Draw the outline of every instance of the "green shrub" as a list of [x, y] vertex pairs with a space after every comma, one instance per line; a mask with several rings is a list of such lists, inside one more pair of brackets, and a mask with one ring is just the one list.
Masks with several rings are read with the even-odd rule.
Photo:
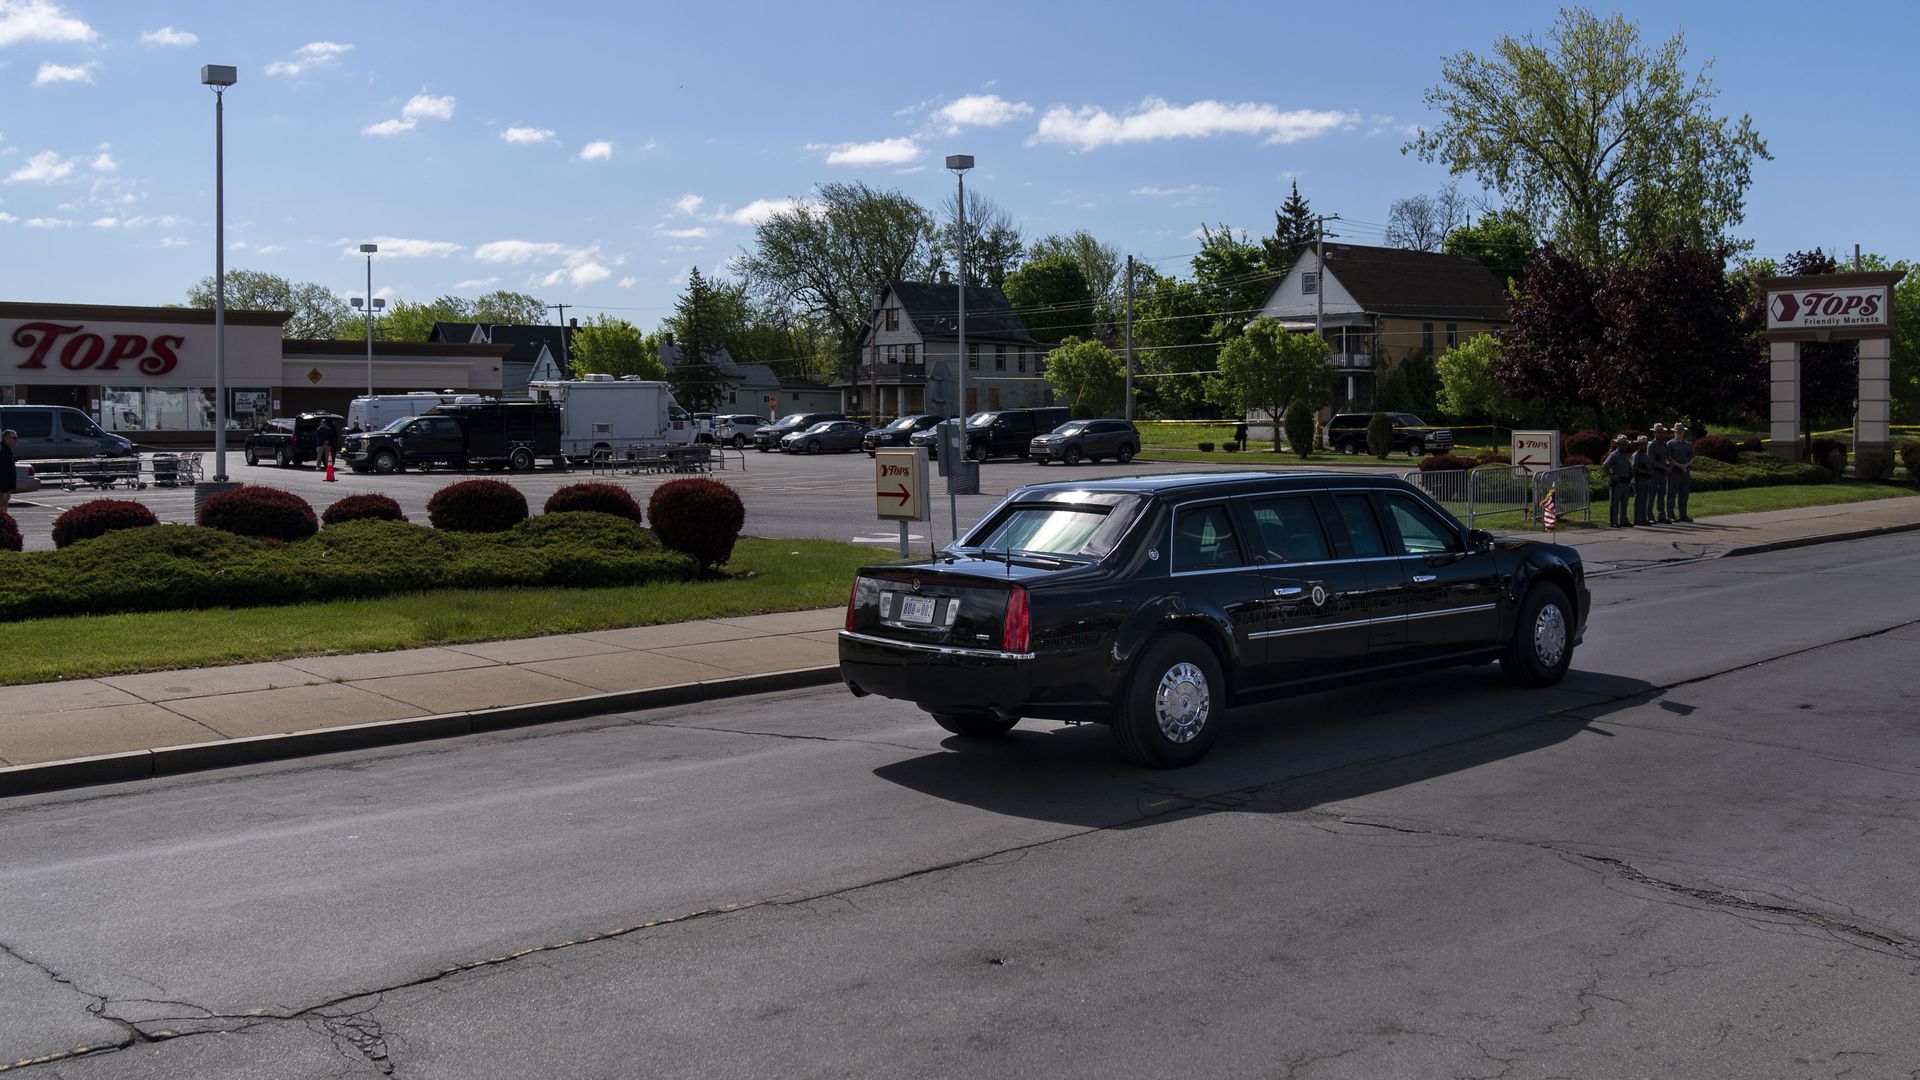
[[1216, 444], [1211, 441], [1201, 441], [1196, 444], [1197, 449], [1201, 452], [1213, 452]]
[[498, 480], [472, 479], [452, 484], [437, 491], [428, 501], [429, 520], [435, 528], [471, 532], [494, 532], [507, 530], [528, 518], [528, 508], [524, 495], [513, 485]]
[[1907, 472], [1908, 480], [1914, 482], [1920, 482], [1920, 442], [1908, 442], [1900, 447], [1900, 455]]
[[397, 501], [386, 495], [378, 493], [363, 493], [345, 497], [331, 504], [321, 515], [322, 522], [329, 527], [349, 521], [371, 519], [404, 522], [408, 520]]
[[1837, 440], [1818, 438], [1811, 441], [1809, 448], [1809, 460], [1837, 477], [1845, 473], [1848, 460], [1848, 448]]
[[655, 490], [650, 499], [646, 515], [660, 541], [669, 548], [692, 556], [703, 570], [721, 565], [729, 558], [744, 522], [744, 507], [737, 493], [730, 486], [708, 478], [690, 478], [671, 481]]
[[546, 514], [582, 511], [590, 511], [619, 516], [636, 523], [642, 522], [642, 510], [629, 491], [617, 484], [605, 482], [583, 482], [562, 486], [550, 496], [543, 508]]
[[158, 525], [157, 517], [143, 504], [131, 500], [102, 498], [78, 504], [61, 513], [54, 521], [51, 532], [55, 547], [61, 548], [117, 530]]
[[1891, 479], [1894, 468], [1893, 454], [1890, 450], [1877, 448], [1860, 449], [1855, 455], [1854, 464], [1855, 478], [1861, 480], [1882, 481]]
[[1767, 451], [1753, 453], [1741, 453], [1738, 463], [1728, 464], [1709, 458], [1696, 458], [1693, 468], [1691, 489], [1695, 491], [1715, 491], [1764, 486], [1825, 483], [1833, 478], [1830, 472], [1814, 464], [1789, 462]]
[[310, 505], [302, 498], [286, 490], [256, 485], [245, 485], [210, 496], [201, 507], [197, 524], [242, 536], [293, 542], [311, 536], [318, 531], [319, 523]]
[[1696, 441], [1693, 445], [1697, 458], [1707, 458], [1731, 464], [1737, 464], [1739, 459], [1739, 448], [1730, 437], [1722, 435], [1709, 435]]
[[1284, 432], [1289, 448], [1302, 458], [1307, 457], [1317, 444], [1319, 429], [1318, 415], [1302, 401], [1296, 400], [1287, 407], [1283, 419]]
[[1386, 412], [1375, 412], [1371, 415], [1366, 431], [1366, 440], [1369, 453], [1379, 459], [1385, 460], [1393, 451], [1393, 425], [1391, 417]]
[[0, 510], [0, 551], [20, 552], [23, 548], [23, 537], [14, 518], [6, 510]]
[[1238, 452], [1239, 448], [1237, 443], [1230, 441], [1225, 443], [1221, 444], [1220, 449], [1224, 452]]

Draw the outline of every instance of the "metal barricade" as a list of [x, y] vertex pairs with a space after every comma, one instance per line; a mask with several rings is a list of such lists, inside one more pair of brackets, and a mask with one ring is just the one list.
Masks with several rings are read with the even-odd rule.
[[1582, 514], [1584, 520], [1591, 520], [1591, 475], [1587, 466], [1575, 465], [1536, 473], [1533, 478], [1533, 501], [1536, 506], [1541, 504], [1550, 491], [1554, 494], [1556, 516], [1563, 519], [1576, 512]]
[[590, 467], [592, 475], [600, 475], [604, 473], [612, 476], [616, 470], [613, 451], [610, 447], [598, 447], [591, 450], [590, 455]]
[[1532, 521], [1534, 505], [1530, 471], [1523, 467], [1496, 464], [1475, 468], [1469, 472], [1469, 525], [1476, 528], [1484, 520], [1516, 515], [1519, 528]]
[[1451, 469], [1428, 471], [1415, 470], [1404, 473], [1404, 479], [1417, 486], [1456, 517], [1471, 524], [1471, 514], [1469, 474], [1466, 470]]

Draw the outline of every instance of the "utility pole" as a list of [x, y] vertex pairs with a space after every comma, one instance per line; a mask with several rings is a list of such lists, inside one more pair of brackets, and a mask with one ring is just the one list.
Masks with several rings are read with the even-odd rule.
[[572, 374], [570, 360], [570, 347], [565, 318], [565, 311], [570, 305], [559, 303], [552, 305], [545, 305], [545, 309], [557, 311], [561, 333], [563, 377], [571, 378]]
[[1134, 385], [1135, 357], [1133, 334], [1135, 275], [1135, 257], [1129, 253], [1127, 260], [1125, 291], [1125, 356], [1126, 360], [1125, 417], [1130, 423], [1135, 418]]
[[[1325, 222], [1329, 220], [1339, 220], [1339, 215], [1317, 215], [1314, 220], [1316, 233], [1315, 240], [1316, 273], [1315, 293], [1316, 301], [1315, 332], [1318, 339], [1324, 342], [1324, 291], [1325, 281], [1324, 254]], [[1356, 392], [1355, 376], [1349, 366], [1347, 377], [1347, 403], [1351, 408]]]

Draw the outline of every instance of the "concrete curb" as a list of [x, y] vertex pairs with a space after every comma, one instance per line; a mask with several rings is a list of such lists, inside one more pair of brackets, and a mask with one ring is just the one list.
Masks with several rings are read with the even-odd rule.
[[642, 710], [763, 693], [830, 685], [840, 680], [837, 664], [502, 707], [157, 748], [123, 753], [0, 768], [0, 798], [82, 786], [124, 782], [248, 764], [467, 735], [582, 718], [602, 714]]
[[1920, 523], [1911, 523], [1838, 533], [1817, 535], [1758, 544], [1732, 549], [1724, 553], [1721, 557], [1733, 557], [1758, 554], [1837, 542], [1871, 538], [1920, 530]]

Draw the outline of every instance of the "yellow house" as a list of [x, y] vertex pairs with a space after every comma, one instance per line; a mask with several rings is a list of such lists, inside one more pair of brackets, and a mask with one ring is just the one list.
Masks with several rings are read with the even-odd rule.
[[1413, 355], [1436, 356], [1470, 336], [1504, 327], [1510, 317], [1503, 286], [1483, 264], [1471, 257], [1403, 249], [1326, 243], [1324, 267], [1310, 247], [1295, 262], [1270, 295], [1257, 316], [1277, 319], [1290, 329], [1312, 332], [1318, 324], [1332, 349], [1330, 364], [1346, 375], [1346, 399], [1361, 406], [1372, 401], [1375, 382]]

